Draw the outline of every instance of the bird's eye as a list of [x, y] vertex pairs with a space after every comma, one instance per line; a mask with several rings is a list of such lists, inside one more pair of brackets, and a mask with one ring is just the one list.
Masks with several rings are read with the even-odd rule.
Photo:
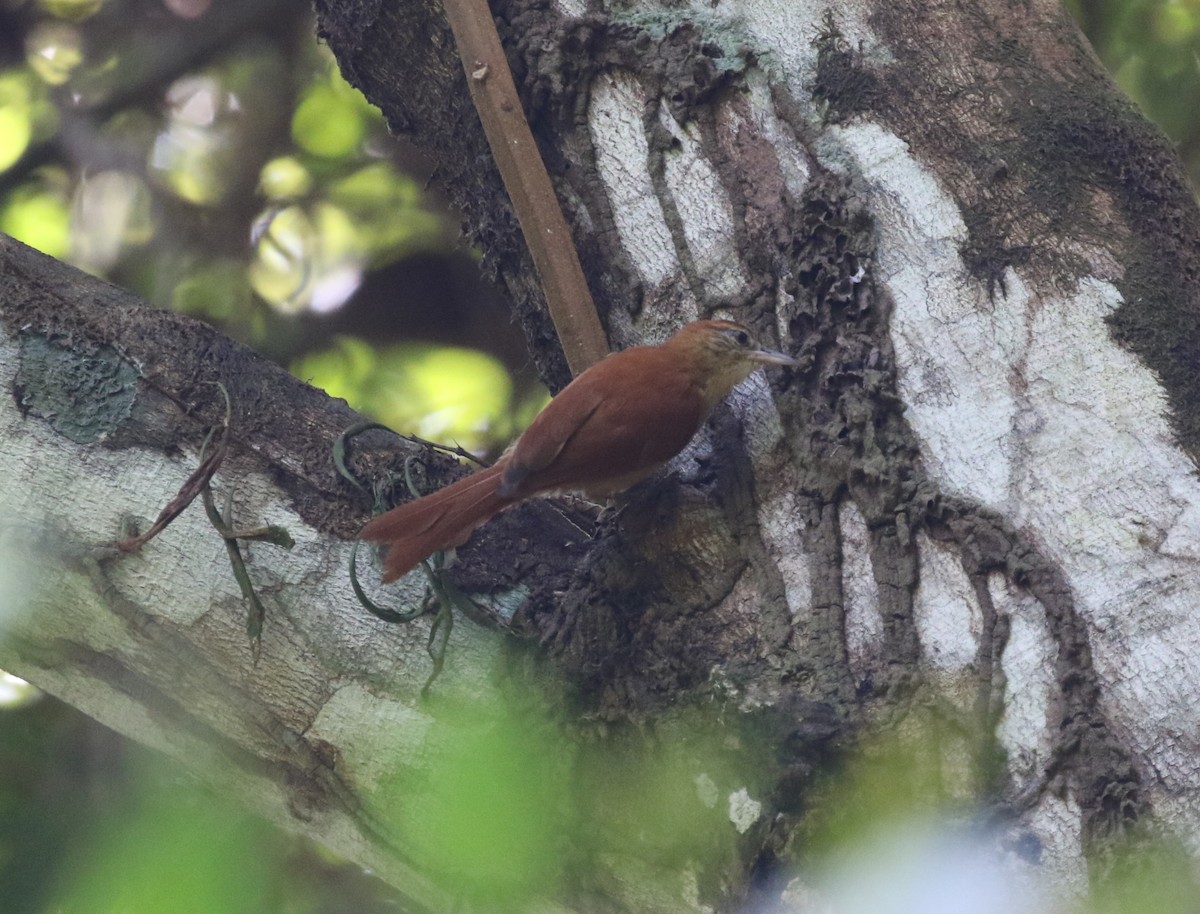
[[750, 339], [749, 334], [743, 330], [739, 330], [735, 332], [734, 337], [739, 346], [745, 347], [749, 345]]

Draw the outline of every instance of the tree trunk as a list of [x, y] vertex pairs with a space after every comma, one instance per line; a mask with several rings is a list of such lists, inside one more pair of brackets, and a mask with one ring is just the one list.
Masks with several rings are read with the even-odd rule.
[[[818, 775], [873, 724], [941, 723], [915, 760], [944, 779], [949, 800], [984, 797], [1006, 824], [998, 838], [1019, 866], [1076, 887], [1104, 872], [1117, 841], [1143, 819], [1190, 845], [1200, 831], [1197, 741], [1200, 552], [1198, 279], [1186, 255], [1200, 248], [1200, 217], [1169, 148], [1113, 87], [1058, 4], [1045, 0], [782, 5], [756, 0], [624, 9], [546, 0], [493, 6], [509, 63], [614, 348], [661, 338], [682, 321], [712, 314], [735, 317], [804, 361], [799, 370], [747, 380], [682, 456], [595, 524], [575, 509], [536, 503], [501, 516], [463, 549], [451, 577], [520, 640], [460, 624], [439, 689], [483, 702], [501, 674], [531, 690], [562, 675], [569, 700], [555, 710], [576, 782], [635, 741], [681, 742], [673, 777], [718, 811], [723, 855], [670, 854], [643, 833], [619, 846], [579, 834], [562, 853], [568, 875], [541, 893], [572, 910], [732, 910], [755, 892], [800, 896], [813, 819], [836, 814], [840, 796]], [[0, 663], [125, 732], [197, 764], [213, 759], [256, 808], [373, 866], [421, 907], [444, 908], [455, 885], [377, 800], [471, 726], [419, 700], [427, 625], [384, 626], [357, 606], [341, 572], [366, 503], [334, 475], [329, 445], [354, 416], [191, 321], [152, 311], [8, 242], [0, 251], [5, 441], [22, 456], [1, 497], [21, 530], [6, 539], [27, 573]], [[494, 168], [439, 3], [317, 4], [320, 28], [347, 74], [402, 132], [440, 152], [438, 173], [526, 330], [537, 364], [553, 387], [568, 379], [525, 248]], [[90, 547], [115, 538], [124, 514], [152, 517], [194, 467], [205, 430], [220, 420], [219, 379], [231, 392], [234, 441], [217, 488], [234, 491], [239, 521], [283, 523], [299, 543], [289, 556], [255, 544], [250, 568], [269, 609], [257, 664], [241, 631], [244, 609], [221, 542], [194, 507], [135, 558], [102, 561]], [[372, 477], [418, 452], [433, 486], [457, 471], [422, 451], [385, 460], [382, 435], [354, 465]], [[573, 798], [613, 827], [612, 788]], [[420, 600], [419, 575], [401, 585], [408, 606]], [[427, 793], [400, 794], [400, 806], [422, 806]], [[707, 708], [696, 737], [687, 708]]]

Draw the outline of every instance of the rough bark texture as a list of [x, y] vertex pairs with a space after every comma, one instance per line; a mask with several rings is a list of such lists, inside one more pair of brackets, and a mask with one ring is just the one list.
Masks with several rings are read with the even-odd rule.
[[[260, 814], [323, 841], [380, 872], [421, 909], [441, 909], [452, 903], [431, 881], [414, 871], [391, 823], [376, 816], [380, 781], [420, 767], [412, 759], [447, 736], [422, 737], [430, 718], [418, 695], [429, 670], [426, 621], [392, 627], [372, 618], [352, 597], [346, 573], [349, 543], [367, 517], [368, 501], [333, 471], [332, 440], [362, 417], [205, 325], [146, 303], [0, 235], [0, 368], [7, 391], [0, 414], [6, 469], [0, 489], [0, 667], [23, 676], [107, 724], [170, 754], [237, 795]], [[230, 451], [213, 482], [219, 505], [231, 504], [235, 528], [246, 529], [272, 523], [285, 527], [297, 542], [290, 553], [266, 544], [242, 544], [251, 579], [268, 612], [260, 645], [246, 636], [248, 610], [220, 540], [197, 501], [137, 554], [118, 559], [111, 545], [134, 529], [145, 530], [194, 470], [207, 431], [222, 422], [225, 402], [217, 384], [225, 385], [232, 403]], [[551, 600], [531, 583], [561, 581], [588, 519], [541, 502], [512, 513], [491, 536], [513, 530], [547, 568], [522, 591], [528, 600]], [[461, 471], [452, 459], [372, 431], [354, 440], [350, 462], [367, 478], [401, 478], [405, 456], [417, 455], [419, 482]], [[460, 625], [449, 651], [461, 658], [442, 680], [451, 692], [464, 680], [473, 690], [501, 658], [505, 641], [495, 633]], [[381, 599], [411, 609], [421, 598], [416, 581]]]
[[[716, 313], [741, 319], [804, 362], [797, 372], [756, 376], [736, 391], [686, 453], [596, 523], [542, 504], [505, 515], [466, 546], [452, 577], [564, 674], [585, 744], [607, 746], [668, 725], [681, 705], [707, 705], [765, 765], [727, 798], [737, 853], [682, 880], [642, 860], [639, 845], [612, 859], [578, 850], [562, 898], [581, 910], [726, 910], [779, 895], [818, 820], [838, 810], [820, 775], [868, 725], [945, 721], [945, 740], [923, 747], [918, 762], [990, 804], [1012, 864], [1076, 887], [1105, 873], [1109, 849], [1144, 819], [1187, 842], [1200, 833], [1200, 777], [1189, 762], [1200, 749], [1200, 626], [1191, 610], [1200, 591], [1200, 487], [1195, 478], [1199, 282], [1186, 254], [1200, 248], [1200, 218], [1166, 144], [1116, 92], [1057, 5], [1048, 0], [791, 4], [746, 0], [694, 7], [507, 0], [492, 7], [518, 87], [614, 346], [661, 338], [680, 321]], [[155, 607], [127, 563], [110, 569], [57, 558], [128, 630], [113, 649], [61, 650], [30, 626], [0, 662], [24, 661], [40, 679], [103, 718], [105, 701], [79, 694], [92, 676], [163, 721], [191, 706], [170, 674], [179, 664], [222, 673], [186, 686], [205, 697], [191, 733], [217, 732], [240, 771], [258, 771], [288, 798], [274, 813], [367, 860], [406, 859], [358, 809], [386, 774], [381, 754], [413, 759], [437, 736], [413, 698], [419, 635], [365, 621], [331, 577], [365, 508], [333, 475], [327, 448], [350, 414], [187, 320], [135, 308], [88, 282], [45, 288], [46, 264], [10, 245], [0, 272], [18, 430], [46, 444], [73, 434], [75, 460], [99, 450], [167, 468], [195, 450], [220, 401], [208, 381], [230, 384], [238, 438], [229, 478], [257, 478], [248, 507], [306, 529], [299, 572], [272, 571], [273, 605], [259, 667], [250, 665], [228, 594], [167, 611]], [[436, 2], [317, 3], [320, 28], [347, 74], [384, 112], [393, 128], [440, 152], [438, 175], [524, 326], [543, 374], [554, 387], [568, 377]], [[107, 422], [103, 444], [80, 441], [45, 395], [61, 350], [86, 380], [104, 371], [105, 404], [74, 423]], [[251, 724], [222, 724], [227, 682], [270, 698], [255, 731], [279, 729], [288, 752], [240, 739]], [[156, 500], [126, 491], [81, 526], [60, 508], [40, 509], [77, 544], [104, 540], [128, 506]], [[449, 670], [480, 689], [499, 635], [463, 633]], [[189, 618], [171, 664], [143, 666], [174, 624]], [[172, 741], [127, 714], [116, 725], [169, 747]], [[398, 468], [373, 455], [355, 463], [365, 475]], [[438, 907], [437, 892], [405, 886], [420, 903]], [[698, 749], [685, 782], [708, 776]], [[430, 461], [430, 485], [458, 471]]]
[[[1168, 145], [1118, 93], [1056, 2], [715, 4], [710, 8], [508, 0], [492, 5], [524, 103], [573, 228], [611, 336], [618, 345], [661, 334], [664, 323], [719, 310], [745, 320], [806, 360], [806, 371], [748, 390], [715, 418], [705, 439], [674, 466], [674, 479], [607, 523], [560, 604], [527, 620], [586, 685], [600, 715], [651, 713], [686, 693], [722, 691], [818, 720], [821, 741], [879, 714], [895, 719], [924, 704], [993, 734], [971, 753], [992, 794], [1020, 812], [1063, 872], [1152, 812], [1173, 820], [1181, 837], [1196, 832], [1192, 775], [1154, 772], [1155, 733], [1173, 700], [1151, 683], [1170, 636], [1141, 646], [1149, 680], [1114, 697], [1137, 625], [1117, 634], [1107, 624], [1121, 605], [1152, 613], [1148, 591], [1167, 596], [1166, 628], [1192, 636], [1177, 591], [1180, 574], [1194, 587], [1196, 411], [1197, 284], [1188, 254], [1200, 240], [1196, 207]], [[411, 22], [437, 22], [437, 3], [345, 9], [318, 3], [321, 28], [348, 74], [399, 130], [443, 150], [483, 148], [446, 41], [412, 40]], [[494, 175], [471, 155], [444, 161], [468, 227], [529, 328], [541, 326], [541, 302], [520, 281], [528, 272]], [[1136, 505], [1143, 492], [1170, 484], [1170, 501]], [[1083, 484], [1073, 474], [1104, 474], [1113, 461], [1127, 469]], [[417, 80], [428, 89], [420, 97], [388, 90]], [[1099, 670], [1092, 648], [1104, 631]]]

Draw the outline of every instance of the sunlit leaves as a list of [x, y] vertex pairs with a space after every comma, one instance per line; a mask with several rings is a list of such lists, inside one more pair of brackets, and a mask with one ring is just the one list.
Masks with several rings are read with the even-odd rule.
[[28, 145], [31, 134], [31, 124], [27, 114], [15, 105], [0, 105], [0, 170], [7, 169], [20, 158]]
[[23, 240], [97, 274], [114, 277], [154, 301], [186, 309], [261, 347], [304, 336], [261, 338], [266, 326], [278, 327], [278, 316], [339, 308], [359, 289], [365, 273], [419, 250], [445, 249], [452, 240], [442, 217], [431, 210], [417, 184], [387, 160], [386, 131], [378, 112], [342, 79], [328, 51], [313, 46], [295, 54], [289, 43], [241, 42], [163, 88], [160, 105], [120, 108], [98, 124], [81, 111], [110, 92], [115, 78], [127, 72], [140, 48], [86, 41], [95, 22], [83, 23], [102, 3], [52, 0], [25, 34], [28, 67], [0, 74], [0, 171], [18, 164], [33, 144], [52, 138], [57, 128], [49, 86], [61, 86], [54, 98], [71, 101], [65, 115], [86, 121], [82, 135], [73, 125], [76, 146], [84, 135], [89, 168], [59, 169], [65, 180], [51, 186], [37, 175], [12, 183], [0, 204], [0, 226]]
[[369, 164], [330, 184], [329, 199], [350, 213], [361, 232], [361, 237], [367, 253], [375, 265], [389, 262], [417, 250], [430, 249], [447, 242], [443, 220], [425, 207], [422, 193], [410, 176], [402, 174], [390, 163], [381, 161]]
[[291, 131], [293, 139], [300, 148], [316, 156], [334, 159], [344, 158], [357, 151], [367, 132], [369, 118], [377, 118], [379, 114], [367, 104], [361, 95], [332, 73], [330, 79], [317, 81], [306, 90], [292, 118]]
[[343, 399], [357, 409], [379, 416], [375, 409], [373, 376], [381, 356], [374, 346], [361, 339], [343, 336], [336, 339], [332, 346], [306, 355], [292, 366], [292, 373], [327, 392], [331, 396]]
[[105, 0], [38, 0], [38, 5], [48, 13], [53, 16], [75, 22], [81, 21], [94, 15], [103, 7]]
[[68, 204], [62, 195], [50, 187], [48, 183], [29, 182], [20, 186], [8, 195], [0, 207], [0, 231], [13, 237], [54, 257], [65, 258], [70, 250], [70, 220]]
[[[250, 284], [265, 301], [281, 312], [328, 311], [340, 306], [357, 290], [366, 267], [384, 265], [415, 250], [447, 243], [441, 219], [423, 206], [423, 196], [412, 179], [386, 161], [365, 161], [362, 147], [370, 127], [378, 124], [378, 113], [330, 66], [319, 73], [302, 95], [291, 121], [291, 132], [301, 154], [275, 158], [264, 165], [259, 174], [259, 189], [273, 201], [296, 201], [289, 206], [270, 205], [260, 216], [254, 230], [254, 257], [250, 267]], [[325, 177], [324, 186], [318, 185], [318, 175]]]
[[277, 109], [286, 96], [281, 78], [285, 62], [278, 49], [251, 44], [241, 44], [206, 69], [177, 78], [166, 91], [167, 115], [159, 129], [148, 156], [152, 177], [183, 201], [215, 210], [222, 204], [238, 205], [236, 195], [251, 188], [264, 159], [264, 141], [273, 141], [287, 114]]
[[[0, 204], [0, 230], [99, 275], [113, 276], [155, 301], [221, 324], [222, 328], [287, 359], [287, 346], [304, 334], [263, 336], [285, 316], [338, 309], [357, 291], [366, 272], [417, 251], [443, 249], [453, 240], [442, 216], [430, 209], [418, 184], [386, 158], [386, 131], [377, 111], [341, 78], [329, 52], [315, 48], [288, 60], [275, 45], [241, 44], [164, 87], [160, 107], [127, 107], [87, 127], [89, 155], [102, 166], [85, 170], [45, 169], [12, 186]], [[341, 376], [351, 347], [341, 342], [329, 352], [317, 355], [301, 370], [392, 424], [432, 436], [451, 435], [484, 446], [511, 435], [513, 412], [532, 413], [528, 400], [514, 407], [510, 382], [496, 363], [482, 356], [389, 352], [371, 360], [376, 377], [348, 382]], [[106, 54], [85, 60], [83, 37], [90, 24], [72, 24], [98, 10], [99, 3], [55, 0], [26, 35], [27, 68], [0, 74], [0, 169], [17, 164], [33, 143], [52, 137], [56, 128], [49, 90], [52, 84], [83, 105], [107, 92], [112, 78], [136, 48], [107, 47]], [[239, 242], [228, 235], [232, 210], [240, 210], [244, 234]], [[289, 96], [288, 72], [300, 89]], [[262, 202], [257, 208], [247, 194], [256, 190]], [[290, 129], [292, 146], [278, 134]]]
[[231, 189], [227, 174], [236, 164], [235, 123], [225, 117], [237, 103], [224, 89], [217, 75], [207, 74], [182, 78], [169, 89], [170, 120], [155, 140], [149, 163], [162, 182], [183, 200], [197, 204], [212, 204], [221, 201]]
[[505, 441], [513, 432], [513, 383], [500, 362], [479, 351], [454, 347], [413, 344], [401, 344], [377, 348], [361, 340], [341, 336], [329, 348], [309, 354], [292, 366], [293, 373], [402, 433], [416, 434], [433, 440], [456, 442], [474, 450]]
[[373, 384], [383, 420], [415, 427], [418, 434], [438, 441], [459, 432], [464, 437], [486, 436], [496, 419], [503, 416], [512, 399], [512, 384], [507, 372], [496, 360], [478, 351], [454, 347], [418, 348], [407, 346], [398, 346], [385, 353]]
[[18, 70], [0, 71], [0, 172], [8, 169], [18, 161], [34, 139], [43, 137], [53, 129], [54, 119], [53, 109], [47, 104], [45, 88], [30, 72]]
[[1200, 11], [1193, 5], [1175, 1], [1161, 4], [1153, 13], [1152, 28], [1154, 37], [1165, 45], [1175, 47], [1191, 41], [1195, 35], [1197, 27], [1197, 16]]
[[263, 195], [273, 200], [292, 199], [303, 196], [309, 192], [313, 184], [311, 172], [294, 156], [283, 156], [271, 160], [264, 165], [260, 172], [259, 188]]
[[263, 215], [256, 231], [255, 257], [250, 266], [249, 277], [252, 288], [271, 306], [284, 313], [295, 313], [304, 310], [326, 312], [341, 306], [360, 285], [365, 259], [364, 245], [354, 224], [343, 210], [328, 203], [320, 202], [308, 207], [293, 205]]

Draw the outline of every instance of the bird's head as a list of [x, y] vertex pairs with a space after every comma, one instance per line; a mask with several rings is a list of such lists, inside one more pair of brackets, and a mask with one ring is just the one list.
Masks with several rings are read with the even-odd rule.
[[686, 325], [664, 344], [679, 350], [681, 357], [694, 367], [710, 408], [722, 399], [739, 383], [761, 365], [796, 366], [798, 361], [783, 352], [762, 348], [748, 328], [738, 322], [717, 319], [696, 321]]

